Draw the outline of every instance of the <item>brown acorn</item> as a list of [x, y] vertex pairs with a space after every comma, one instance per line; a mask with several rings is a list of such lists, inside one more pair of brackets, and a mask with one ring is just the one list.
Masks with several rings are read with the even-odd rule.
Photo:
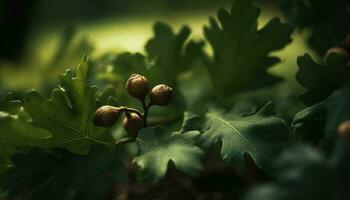
[[135, 113], [126, 113], [126, 116], [123, 122], [123, 125], [128, 134], [132, 137], [136, 137], [138, 132], [143, 128], [143, 121], [141, 117]]
[[163, 84], [160, 84], [152, 88], [150, 95], [150, 103], [151, 105], [155, 105], [164, 106], [170, 103], [172, 99], [173, 94], [173, 90], [172, 88], [168, 86]]
[[346, 122], [342, 122], [338, 127], [338, 135], [343, 138], [350, 139], [350, 121], [344, 121]]
[[349, 59], [349, 54], [346, 49], [339, 47], [333, 47], [329, 49], [326, 53], [324, 57], [324, 61], [327, 61], [328, 57], [332, 54], [335, 53], [339, 55], [346, 61]]
[[120, 114], [122, 112], [120, 108], [112, 106], [106, 105], [98, 108], [95, 113], [93, 120], [93, 122], [96, 126], [107, 127], [113, 126], [116, 122], [117, 121]]
[[144, 100], [147, 95], [149, 92], [149, 83], [146, 77], [136, 74], [132, 74], [129, 78], [126, 83], [126, 89], [130, 95], [140, 100]]

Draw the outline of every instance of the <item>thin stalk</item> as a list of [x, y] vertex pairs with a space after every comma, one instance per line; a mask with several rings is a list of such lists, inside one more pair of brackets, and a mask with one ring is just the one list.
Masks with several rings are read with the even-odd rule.
[[144, 127], [147, 127], [148, 125], [147, 119], [148, 115], [149, 108], [151, 104], [149, 104], [147, 105], [145, 101], [145, 99], [144, 99], [141, 101], [142, 105], [144, 111], [143, 118], [142, 118], [144, 123]]

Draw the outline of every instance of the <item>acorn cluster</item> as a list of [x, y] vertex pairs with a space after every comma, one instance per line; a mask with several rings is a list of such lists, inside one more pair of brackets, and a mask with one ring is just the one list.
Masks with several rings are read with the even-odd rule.
[[330, 55], [334, 53], [335, 53], [341, 56], [346, 62], [349, 61], [350, 57], [350, 34], [348, 34], [344, 40], [341, 45], [335, 47], [329, 48], [324, 57], [325, 62], [329, 56]]
[[[119, 118], [121, 114], [124, 114], [123, 126], [130, 136], [134, 138], [136, 137], [139, 130], [147, 126], [147, 117], [149, 108], [154, 105], [160, 106], [164, 106], [169, 104], [172, 100], [173, 92], [172, 88], [166, 85], [162, 84], [157, 85], [151, 89], [150, 88], [149, 82], [146, 77], [138, 74], [132, 74], [129, 78], [126, 83], [126, 89], [129, 94], [133, 97], [139, 100], [142, 104], [144, 111], [142, 114], [139, 110], [133, 108], [123, 107], [117, 107], [106, 105], [99, 107], [96, 111], [93, 119], [93, 123], [98, 126], [105, 127], [111, 127], [116, 123]], [[148, 94], [149, 98], [148, 104], [146, 101]]]

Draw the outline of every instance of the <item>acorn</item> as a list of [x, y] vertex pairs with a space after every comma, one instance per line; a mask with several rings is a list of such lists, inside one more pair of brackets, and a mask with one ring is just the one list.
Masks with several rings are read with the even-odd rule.
[[346, 122], [342, 122], [338, 127], [338, 135], [343, 138], [350, 139], [350, 121], [344, 121]]
[[160, 84], [152, 88], [150, 95], [150, 103], [151, 105], [155, 105], [164, 106], [170, 103], [172, 99], [173, 94], [173, 90], [172, 88], [168, 86], [163, 84]]
[[146, 77], [143, 76], [138, 74], [132, 74], [129, 78], [126, 83], [126, 89], [130, 95], [142, 101], [143, 101], [149, 92], [149, 82]]
[[138, 114], [134, 113], [126, 113], [126, 117], [123, 122], [124, 129], [125, 129], [130, 136], [135, 137], [136, 137], [138, 132], [143, 128], [143, 121], [141, 117]]
[[107, 127], [113, 126], [117, 121], [119, 117], [121, 112], [122, 112], [120, 108], [112, 106], [106, 105], [104, 106], [102, 106], [97, 109], [93, 118], [93, 122], [96, 126]]
[[329, 49], [326, 53], [324, 57], [324, 61], [327, 61], [328, 57], [332, 54], [335, 53], [342, 57], [346, 62], [349, 58], [349, 54], [346, 49], [339, 47], [333, 47]]

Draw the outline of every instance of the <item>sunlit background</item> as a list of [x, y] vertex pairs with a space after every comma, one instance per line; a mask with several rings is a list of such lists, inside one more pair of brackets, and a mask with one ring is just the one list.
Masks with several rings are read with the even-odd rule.
[[[1, 41], [0, 62], [0, 80], [2, 92], [35, 88], [42, 84], [50, 77], [55, 77], [65, 69], [78, 63], [84, 53], [91, 57], [96, 58], [107, 52], [119, 52], [123, 51], [144, 52], [144, 45], [152, 35], [152, 26], [157, 21], [163, 21], [170, 24], [176, 31], [183, 25], [188, 25], [192, 31], [191, 37], [195, 39], [203, 39], [202, 29], [208, 22], [208, 16], [215, 16], [217, 8], [227, 8], [230, 4], [231, 0], [154, 0], [150, 1], [130, 0], [126, 1], [116, 0], [77, 0], [73, 1], [67, 0], [54, 1], [36, 0], [2, 0], [0, 4]], [[272, 73], [276, 73], [293, 82], [293, 77], [296, 70], [296, 55], [301, 55], [305, 52], [310, 52], [304, 41], [305, 32], [295, 32], [293, 36], [294, 42], [281, 52], [275, 52], [283, 58], [281, 63], [272, 69]], [[259, 25], [263, 25], [268, 20], [275, 16], [283, 16], [279, 13], [275, 1], [257, 1], [256, 3], [263, 7]]]

